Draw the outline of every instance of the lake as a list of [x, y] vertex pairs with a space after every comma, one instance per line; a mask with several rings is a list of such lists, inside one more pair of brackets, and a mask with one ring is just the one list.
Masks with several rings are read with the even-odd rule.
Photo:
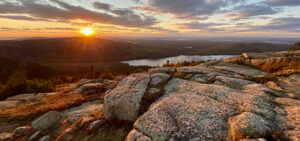
[[191, 56], [187, 55], [180, 55], [180, 56], [164, 58], [160, 59], [146, 59], [134, 60], [122, 61], [122, 63], [126, 63], [132, 66], [153, 66], [151, 67], [157, 66], [161, 66], [167, 62], [169, 60], [170, 63], [173, 64], [175, 63], [187, 61], [187, 62], [198, 61], [218, 60], [220, 60], [226, 58], [232, 57], [235, 55], [215, 55], [205, 56], [195, 55]]

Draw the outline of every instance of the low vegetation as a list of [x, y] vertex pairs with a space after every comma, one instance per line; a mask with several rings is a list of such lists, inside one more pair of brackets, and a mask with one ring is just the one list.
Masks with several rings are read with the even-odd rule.
[[300, 42], [298, 42], [293, 45], [295, 46], [293, 46], [288, 50], [293, 51], [300, 50]]
[[68, 94], [60, 93], [62, 94], [56, 94], [52, 96], [49, 96], [39, 101], [23, 105], [24, 106], [9, 109], [2, 111], [0, 111], [0, 125], [2, 124], [6, 124], [9, 122], [13, 122], [20, 123], [28, 121], [30, 121], [35, 117], [39, 116], [47, 112], [48, 111], [58, 111], [72, 107], [79, 105], [84, 102], [96, 99], [100, 97], [88, 96], [76, 93]]
[[5, 97], [12, 96], [17, 94], [26, 93], [34, 93], [50, 91], [54, 91], [55, 89], [53, 85], [49, 81], [45, 80], [37, 79], [33, 79], [31, 80], [27, 79], [25, 69], [24, 70], [25, 66], [23, 63], [18, 69], [14, 71], [14, 73], [10, 76], [8, 81], [0, 87], [0, 99], [7, 98]]
[[195, 66], [204, 62], [205, 61], [196, 61], [188, 62], [186, 61], [174, 63], [170, 63], [169, 59], [163, 66], [164, 67], [178, 67], [191, 66]]
[[296, 59], [294, 60], [292, 59], [288, 61], [277, 62], [275, 63], [271, 61], [270, 62], [266, 61], [265, 63], [258, 66], [257, 67], [264, 71], [272, 73], [284, 73], [282, 74], [289, 73], [299, 73], [300, 71], [300, 60], [296, 60]]

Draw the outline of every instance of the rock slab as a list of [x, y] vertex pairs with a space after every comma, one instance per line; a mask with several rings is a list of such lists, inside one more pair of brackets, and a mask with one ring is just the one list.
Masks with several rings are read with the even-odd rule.
[[41, 130], [45, 130], [52, 126], [61, 119], [61, 114], [59, 112], [55, 111], [50, 111], [40, 117], [34, 121], [32, 123], [32, 127], [35, 129]]
[[122, 80], [115, 89], [114, 89], [108, 93], [106, 95], [104, 99], [104, 115], [106, 119], [110, 121], [114, 120], [125, 121], [133, 122], [137, 119], [140, 106], [140, 103], [145, 93], [150, 82], [150, 75], [147, 73], [137, 73], [139, 74], [134, 74], [130, 75]]

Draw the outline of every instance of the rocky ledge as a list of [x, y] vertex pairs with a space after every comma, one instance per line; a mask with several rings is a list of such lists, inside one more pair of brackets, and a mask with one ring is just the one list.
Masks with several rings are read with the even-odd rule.
[[[100, 100], [85, 103], [80, 106], [60, 111], [50, 111], [35, 120], [28, 126], [16, 128], [12, 134], [8, 132], [0, 134], [0, 140], [12, 140], [16, 135], [28, 131], [32, 131], [28, 140], [47, 140], [54, 139], [61, 140], [63, 135], [57, 136], [50, 131], [56, 129], [55, 132], [66, 134], [73, 132], [72, 136], [76, 135], [71, 127], [82, 127], [93, 133], [93, 137], [73, 137], [67, 138], [73, 140], [99, 140], [104, 138], [98, 138], [106, 128], [115, 128], [115, 125], [122, 125], [113, 130], [107, 130], [107, 132], [113, 134], [111, 138], [107, 137], [104, 140], [114, 140], [114, 136], [122, 133], [118, 130], [125, 130], [126, 136], [125, 141], [162, 141], [169, 140], [173, 141], [228, 140], [258, 141], [271, 140], [300, 140], [300, 74], [277, 75], [266, 72], [254, 67], [254, 65], [242, 63], [236, 64], [236, 60], [247, 60], [245, 55], [220, 61], [209, 61], [196, 66], [180, 67], [162, 67], [150, 69], [148, 72], [132, 74], [119, 81], [117, 86], [114, 88], [115, 81], [87, 80], [77, 83], [70, 92], [82, 93], [88, 95], [106, 91], [104, 101]], [[62, 128], [66, 122], [75, 125], [68, 128]], [[103, 116], [98, 117], [95, 113], [104, 109]], [[121, 126], [129, 125], [126, 129]]]
[[[250, 66], [227, 63], [228, 59], [221, 61], [211, 61], [195, 66], [174, 68], [172, 67], [150, 69], [148, 73], [133, 74], [122, 80], [116, 88], [106, 94], [104, 101], [104, 115], [106, 119], [112, 122], [125, 122], [133, 125], [133, 129], [128, 135], [126, 139], [128, 141], [155, 140], [153, 141], [170, 140], [236, 140], [248, 139], [267, 140], [299, 140], [300, 136], [299, 125], [300, 121], [299, 114], [300, 74], [294, 74], [287, 76], [279, 76], [265, 81], [265, 77], [272, 75]], [[265, 82], [257, 81], [261, 79]]]

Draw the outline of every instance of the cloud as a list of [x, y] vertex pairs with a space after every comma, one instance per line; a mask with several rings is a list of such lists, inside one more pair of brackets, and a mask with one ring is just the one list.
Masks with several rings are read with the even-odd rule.
[[271, 6], [296, 6], [300, 5], [300, 0], [265, 0], [264, 3]]
[[46, 27], [42, 29], [45, 30], [66, 30], [64, 31], [68, 30], [73, 31], [77, 29], [73, 28], [65, 27], [58, 28], [60, 27]]
[[300, 18], [290, 17], [286, 17], [288, 18], [278, 18], [274, 19], [266, 25], [254, 26], [250, 24], [236, 25], [241, 27], [245, 28], [241, 30], [236, 30], [236, 32], [244, 32], [261, 31], [281, 31], [279, 32], [285, 31], [289, 32], [300, 33]]
[[131, 0], [136, 3], [140, 3], [140, 0]]
[[22, 16], [8, 15], [0, 15], [0, 18], [3, 18], [15, 20], [19, 20], [34, 21], [49, 21], [51, 20], [36, 18], [26, 16]]
[[155, 31], [159, 32], [163, 32], [172, 33], [177, 33], [178, 31], [167, 29], [159, 27], [149, 27], [146, 29], [153, 31], [157, 32]]
[[221, 8], [237, 2], [241, 0], [149, 0], [148, 5], [148, 10], [157, 11], [159, 11], [163, 13], [167, 13], [172, 14], [179, 18], [193, 18], [206, 15], [211, 15], [214, 13], [218, 12]]
[[111, 5], [104, 3], [96, 2], [94, 3], [93, 4], [93, 5], [95, 8], [104, 10], [109, 11], [111, 10]]
[[266, 5], [257, 4], [253, 4], [251, 5], [241, 5], [233, 8], [233, 9], [228, 12], [230, 13], [225, 16], [227, 17], [231, 17], [239, 19], [253, 17], [253, 16], [268, 15], [275, 14], [279, 12], [279, 10], [273, 8]]
[[178, 26], [184, 29], [208, 29], [213, 26], [223, 25], [225, 24], [219, 23], [208, 23], [192, 22], [188, 22], [190, 23], [177, 24]]
[[17, 28], [4, 27], [0, 27], [0, 31], [10, 31], [17, 30]]
[[18, 28], [2, 27], [0, 27], [0, 31], [46, 31], [61, 30], [65, 31], [69, 30], [72, 31], [76, 30], [75, 28], [63, 27], [52, 27], [36, 28], [27, 28], [29, 27]]
[[[107, 12], [98, 12], [89, 10], [84, 8], [80, 6], [74, 6], [58, 0], [51, 0], [51, 4], [49, 1], [45, 1], [31, 0], [18, 0], [19, 3], [15, 3], [7, 1], [0, 3], [0, 14], [16, 14], [27, 14], [34, 18], [70, 22], [70, 20], [78, 19], [85, 20], [90, 22], [110, 24], [131, 27], [147, 27], [155, 25], [158, 22], [155, 18], [139, 14], [135, 14], [133, 11], [122, 9], [116, 9], [112, 11], [112, 14], [108, 14]], [[108, 5], [98, 3], [93, 5], [104, 10], [111, 10], [111, 7]], [[12, 17], [6, 17], [9, 18], [14, 18]], [[28, 19], [31, 20], [33, 19]]]
[[278, 31], [282, 30], [289, 31], [299, 31], [300, 29], [300, 18], [290, 17], [286, 18], [281, 18], [273, 19], [268, 25], [264, 26], [260, 26], [254, 27], [254, 29], [259, 30], [269, 30]]

